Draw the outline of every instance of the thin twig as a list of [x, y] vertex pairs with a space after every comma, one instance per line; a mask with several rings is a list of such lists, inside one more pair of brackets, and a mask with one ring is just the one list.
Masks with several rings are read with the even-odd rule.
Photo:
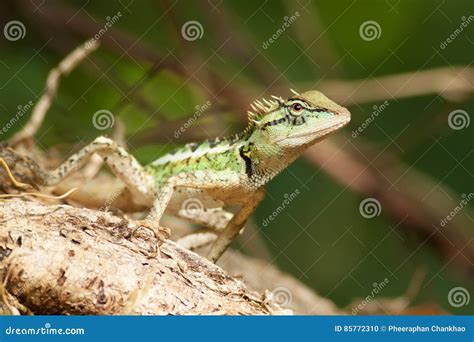
[[[355, 80], [328, 80], [318, 83], [317, 88], [334, 100], [344, 105], [351, 105], [420, 96], [435, 94], [442, 96], [450, 100], [459, 101], [464, 99], [474, 92], [474, 68], [467, 66], [460, 66], [455, 68], [451, 67], [444, 67], [425, 70], [421, 70], [376, 77], [371, 79]], [[315, 86], [309, 84], [302, 85], [301, 89], [311, 88]]]
[[15, 187], [20, 188], [29, 188], [32, 187], [28, 184], [23, 183], [17, 180], [12, 173], [8, 165], [3, 158], [0, 158], [0, 165], [6, 172], [8, 177]]
[[[376, 77], [370, 79], [350, 80], [329, 79], [318, 82], [293, 84], [297, 89], [318, 89], [337, 102], [346, 105], [351, 105], [374, 102], [390, 99], [395, 99], [434, 94], [438, 94], [447, 98], [456, 100], [463, 99], [474, 91], [474, 68], [467, 66], [459, 66], [454, 68], [449, 67], [421, 70]], [[133, 37], [113, 26], [101, 39], [102, 44], [109, 50], [123, 55], [123, 50], [128, 51], [124, 58], [129, 58], [134, 61], [141, 60], [159, 64], [161, 69], [167, 69], [179, 75], [186, 77], [188, 81], [195, 82], [192, 68], [184, 68], [176, 59], [166, 58], [154, 49], [142, 41], [138, 41]], [[262, 86], [254, 86], [248, 85], [245, 89], [235, 86], [222, 78], [215, 70], [209, 68], [209, 86], [202, 89], [211, 97], [215, 96], [227, 100], [243, 119], [249, 105], [254, 99], [254, 95], [261, 92]], [[87, 37], [95, 33], [102, 27], [88, 17], [80, 14], [76, 15], [72, 9], [58, 4], [53, 5], [44, 3], [43, 7], [46, 11], [34, 18], [44, 24], [54, 28], [55, 23], [67, 21], [66, 29], [71, 33]], [[272, 81], [274, 85], [265, 90], [269, 94], [283, 95], [288, 93], [288, 85], [279, 85]], [[26, 11], [34, 12], [34, 7], [27, 1], [22, 2]], [[270, 85], [265, 83], [265, 88]]]
[[57, 200], [66, 198], [72, 193], [77, 190], [79, 189], [77, 188], [73, 188], [61, 195], [56, 196], [52, 195], [45, 195], [47, 194], [28, 192], [29, 193], [11, 194], [4, 194], [0, 195], [0, 199], [3, 198], [19, 198], [27, 196], [31, 196], [39, 198], [51, 199], [55, 199]]
[[99, 47], [99, 43], [95, 40], [89, 40], [74, 50], [62, 60], [58, 66], [50, 71], [46, 82], [46, 86], [42, 96], [33, 109], [32, 114], [27, 124], [9, 140], [9, 144], [15, 145], [34, 136], [34, 135], [40, 127], [44, 119], [47, 112], [51, 106], [53, 100], [58, 88], [61, 76], [69, 74], [73, 69], [89, 55]]

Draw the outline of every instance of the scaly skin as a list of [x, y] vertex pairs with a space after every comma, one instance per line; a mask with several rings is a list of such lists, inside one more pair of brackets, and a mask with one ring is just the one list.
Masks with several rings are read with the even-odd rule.
[[[336, 104], [317, 91], [313, 91], [294, 96], [285, 102], [281, 99], [267, 101], [267, 106], [257, 102], [253, 104], [254, 112], [249, 112], [250, 124], [244, 132], [234, 137], [221, 140], [207, 141], [200, 143], [190, 143], [156, 160], [145, 167], [146, 172], [152, 174], [158, 189], [171, 176], [182, 172], [186, 173], [202, 170], [223, 171], [247, 176], [242, 178], [242, 182], [254, 189], [261, 187], [298, 157], [303, 152], [305, 148], [337, 130], [349, 122], [350, 114], [347, 109]], [[304, 111], [295, 116], [288, 107], [293, 103], [305, 103], [314, 112]], [[290, 144], [284, 141], [300, 132], [306, 135], [295, 140]]]
[[[249, 125], [245, 131], [231, 138], [189, 144], [166, 155], [143, 167], [134, 158], [110, 139], [101, 137], [70, 158], [55, 170], [43, 173], [30, 159], [25, 165], [34, 173], [40, 184], [54, 185], [83, 166], [90, 156], [94, 153], [101, 155], [115, 174], [123, 180], [128, 188], [123, 193], [121, 198], [152, 207], [147, 219], [148, 224], [158, 224], [165, 210], [172, 214], [187, 218], [195, 222], [217, 229], [217, 233], [198, 233], [178, 241], [190, 249], [214, 241], [208, 257], [213, 261], [217, 260], [240, 231], [263, 197], [264, 185], [302, 154], [306, 148], [346, 125], [350, 120], [350, 114], [347, 109], [338, 105], [316, 90], [300, 94], [296, 93], [287, 100], [275, 97], [270, 100], [255, 101], [252, 105], [253, 111], [249, 112]], [[240, 210], [234, 214], [223, 210], [226, 206], [240, 205]], [[190, 200], [194, 201], [194, 208], [185, 207]], [[196, 202], [199, 208], [196, 215]]]

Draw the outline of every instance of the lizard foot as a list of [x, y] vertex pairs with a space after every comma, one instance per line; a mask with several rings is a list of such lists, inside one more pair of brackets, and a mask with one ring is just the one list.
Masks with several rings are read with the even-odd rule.
[[170, 237], [171, 235], [170, 229], [165, 227], [161, 227], [157, 221], [145, 219], [143, 220], [136, 221], [137, 223], [135, 230], [136, 231], [141, 228], [144, 228], [151, 231], [156, 239], [160, 242], [157, 242], [160, 244]]
[[130, 234], [138, 248], [138, 251], [144, 255], [149, 258], [156, 258], [160, 252], [159, 248], [164, 241], [169, 238], [170, 234], [170, 230], [168, 228], [160, 227], [156, 221], [146, 220], [139, 220], [135, 222], [135, 226], [130, 233]]

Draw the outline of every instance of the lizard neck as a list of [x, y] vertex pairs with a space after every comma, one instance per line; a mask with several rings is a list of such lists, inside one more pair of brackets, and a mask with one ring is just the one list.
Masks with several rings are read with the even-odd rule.
[[258, 188], [264, 185], [272, 179], [302, 154], [305, 148], [303, 145], [292, 149], [282, 149], [279, 147], [262, 141], [254, 136], [250, 136], [245, 140], [243, 140], [239, 147], [239, 155], [245, 163], [245, 172], [252, 188]]

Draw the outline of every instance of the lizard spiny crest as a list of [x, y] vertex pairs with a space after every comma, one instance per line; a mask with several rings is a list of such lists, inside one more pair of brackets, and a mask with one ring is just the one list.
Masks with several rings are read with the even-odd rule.
[[277, 101], [284, 101], [274, 96], [271, 97], [275, 99], [268, 100], [263, 98], [260, 100], [256, 100], [250, 105], [252, 109], [252, 111], [248, 111], [248, 117], [249, 121], [257, 121], [266, 114], [278, 108], [279, 106], [279, 102]]
[[[260, 100], [256, 100], [250, 105], [252, 110], [247, 112], [248, 121], [248, 125], [244, 131], [243, 131], [241, 136], [246, 136], [250, 134], [254, 129], [263, 116], [279, 108], [284, 101], [281, 97], [279, 97], [272, 95], [270, 100], [263, 98]], [[236, 136], [236, 139], [239, 139], [239, 136]]]
[[[276, 95], [272, 95], [270, 100], [263, 98], [260, 100], [256, 100], [250, 105], [252, 110], [247, 112], [249, 124], [243, 133], [244, 135], [251, 132], [255, 126], [265, 115], [277, 110], [280, 106], [284, 104], [284, 101], [282, 97], [274, 96]], [[297, 96], [300, 96], [300, 93], [290, 88], [291, 93]]]
[[[271, 95], [271, 99], [268, 100], [264, 98], [260, 100], [256, 100], [250, 105], [252, 110], [247, 112], [248, 121], [248, 125], [244, 131], [242, 132], [242, 136], [245, 136], [252, 132], [256, 124], [266, 115], [281, 107], [280, 106], [284, 104], [284, 100], [282, 97]], [[292, 89], [289, 90], [296, 96], [300, 96], [300, 93]], [[239, 139], [239, 135], [236, 135], [235, 139]]]
[[[260, 100], [256, 100], [250, 105], [253, 111], [248, 111], [248, 119], [251, 123], [259, 120], [265, 115], [279, 108], [280, 105], [284, 103], [283, 98], [275, 96], [276, 95], [272, 95], [270, 100], [263, 98]], [[292, 89], [289, 90], [296, 96], [300, 96], [300, 93]]]

